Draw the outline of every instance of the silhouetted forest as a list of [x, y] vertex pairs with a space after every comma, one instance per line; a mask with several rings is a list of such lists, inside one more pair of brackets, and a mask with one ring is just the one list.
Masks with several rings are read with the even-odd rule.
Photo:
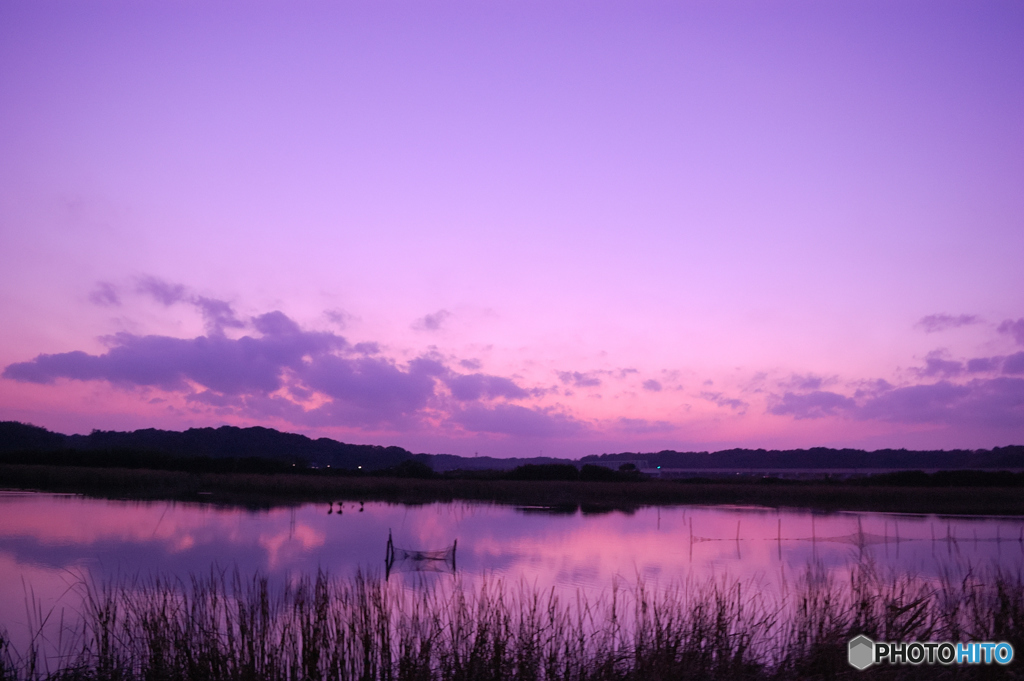
[[241, 428], [229, 426], [190, 429], [183, 432], [148, 429], [127, 432], [95, 430], [88, 435], [62, 435], [34, 426], [13, 422], [0, 422], [0, 458], [11, 463], [10, 455], [31, 452], [51, 455], [75, 460], [77, 465], [89, 465], [90, 461], [124, 459], [126, 467], [140, 467], [146, 460], [164, 464], [156, 467], [163, 468], [171, 467], [172, 459], [233, 459], [239, 461], [251, 459], [277, 460], [288, 465], [345, 469], [381, 469], [393, 467], [413, 457], [412, 453], [402, 448], [347, 444], [327, 438], [312, 439], [300, 434], [284, 433], [274, 429], [259, 427]]
[[[507, 471], [494, 477], [518, 480], [599, 480], [618, 481], [638, 478], [637, 472], [617, 470], [627, 462], [645, 459], [650, 467], [698, 469], [875, 469], [898, 471], [986, 469], [1024, 469], [1024, 446], [999, 447], [987, 450], [914, 451], [889, 449], [873, 451], [820, 448], [792, 450], [735, 449], [712, 452], [680, 452], [668, 450], [655, 453], [623, 453], [584, 457], [578, 461], [545, 457], [499, 459], [490, 457], [463, 457], [447, 454], [414, 454], [401, 447], [347, 444], [327, 438], [316, 439], [263, 427], [194, 428], [183, 432], [148, 429], [127, 432], [95, 430], [88, 435], [63, 435], [35, 426], [9, 421], [0, 423], [0, 463], [98, 467], [145, 468], [207, 472], [328, 472], [335, 474], [376, 472], [396, 477], [429, 478], [437, 472], [483, 478], [492, 476], [483, 471]], [[942, 478], [913, 478], [899, 473], [902, 484], [944, 485], [949, 482]]]
[[645, 459], [651, 467], [694, 469], [710, 468], [767, 469], [822, 468], [845, 469], [891, 469], [906, 470], [929, 469], [985, 469], [1024, 468], [1024, 446], [1015, 445], [984, 450], [944, 450], [918, 451], [902, 449], [887, 449], [871, 451], [852, 449], [834, 449], [821, 447], [795, 450], [734, 449], [711, 452], [682, 452], [666, 450], [655, 453], [625, 453], [585, 456], [580, 459], [580, 463], [610, 463], [621, 460]]

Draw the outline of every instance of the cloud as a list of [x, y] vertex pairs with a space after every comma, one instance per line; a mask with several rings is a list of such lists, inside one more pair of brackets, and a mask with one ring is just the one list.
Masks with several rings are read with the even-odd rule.
[[874, 396], [888, 391], [893, 389], [893, 385], [883, 379], [876, 379], [874, 380], [859, 381], [859, 385], [854, 394], [855, 399], [861, 399]]
[[[769, 406], [768, 413], [776, 415], [790, 415], [797, 419], [810, 419], [839, 416], [860, 420], [872, 420], [908, 424], [933, 424], [953, 426], [977, 426], [1021, 429], [1024, 425], [1024, 379], [1000, 377], [989, 379], [977, 378], [965, 383], [954, 383], [945, 379], [934, 383], [895, 387], [881, 380], [869, 385], [867, 389], [858, 389], [854, 399], [834, 392], [818, 391], [802, 394], [788, 392], [780, 398], [776, 397]], [[1024, 353], [1020, 353], [1021, 373], [1024, 373]]]
[[412, 325], [414, 329], [432, 331], [439, 330], [442, 326], [446, 319], [450, 317], [451, 313], [443, 309], [431, 314], [428, 314], [421, 318], [416, 320]]
[[262, 409], [291, 410], [293, 417], [302, 407], [268, 397], [286, 385], [302, 396], [303, 389], [317, 391], [331, 398], [331, 404], [320, 413], [343, 416], [346, 423], [378, 423], [403, 418], [423, 408], [434, 395], [434, 378], [448, 371], [433, 359], [415, 359], [404, 369], [386, 359], [352, 355], [346, 339], [330, 333], [305, 331], [279, 310], [255, 317], [252, 325], [261, 335], [230, 339], [218, 334], [187, 339], [160, 336], [138, 336], [122, 332], [108, 339], [112, 347], [100, 356], [77, 351], [52, 355], [40, 355], [31, 361], [8, 365], [2, 374], [5, 378], [32, 383], [52, 383], [59, 378], [78, 380], [104, 380], [117, 385], [151, 387], [183, 393], [193, 400], [215, 405], [263, 405]]
[[106, 307], [113, 307], [120, 306], [121, 303], [119, 294], [116, 288], [113, 284], [106, 282], [98, 282], [94, 291], [89, 294], [88, 299], [94, 304]]
[[956, 376], [964, 372], [964, 364], [958, 361], [948, 360], [944, 359], [944, 352], [940, 350], [936, 350], [931, 352], [926, 356], [924, 368], [914, 370], [918, 375], [924, 377], [949, 377]]
[[775, 415], [791, 415], [798, 420], [807, 419], [815, 419], [834, 415], [856, 407], [856, 402], [851, 398], [832, 392], [820, 390], [802, 394], [787, 392], [773, 404], [769, 407], [768, 412]]
[[50, 355], [40, 355], [31, 361], [9, 365], [3, 372], [4, 377], [32, 383], [52, 383], [59, 378], [78, 380], [105, 380], [115, 384], [158, 387], [167, 390], [183, 391], [190, 381], [220, 393], [233, 394], [274, 391], [282, 386], [281, 372], [287, 368], [301, 368], [303, 356], [321, 354], [348, 346], [343, 338], [329, 334], [300, 332], [298, 327], [280, 312], [271, 312], [255, 319], [255, 325], [264, 335], [260, 337], [247, 336], [234, 340], [219, 336], [202, 336], [190, 339], [120, 333], [107, 338], [112, 347], [104, 355], [90, 355], [80, 351]]
[[953, 425], [977, 425], [1020, 428], [1024, 421], [1024, 379], [999, 377], [992, 379], [975, 379], [965, 384], [956, 384], [946, 381], [931, 384], [902, 387], [879, 395], [865, 402], [856, 412], [857, 418], [906, 423], [931, 423]]
[[1024, 345], [1024, 317], [1015, 321], [1009, 319], [1002, 322], [996, 329], [1001, 333], [1012, 335], [1017, 344]]
[[14, 363], [7, 366], [1, 377], [23, 382], [42, 384], [52, 384], [57, 378], [64, 377], [82, 380], [92, 380], [105, 378], [102, 358], [90, 355], [80, 350], [56, 354], [40, 354], [30, 362]]
[[968, 372], [973, 373], [992, 372], [998, 370], [1003, 358], [995, 357], [989, 357], [987, 358], [973, 358], [967, 361], [966, 367]]
[[638, 419], [621, 417], [614, 422], [615, 429], [630, 434], [639, 434], [662, 433], [673, 431], [677, 429], [676, 425], [664, 420], [653, 421], [645, 419]]
[[353, 345], [353, 350], [358, 353], [369, 355], [379, 354], [381, 351], [379, 344], [375, 342], [360, 342]]
[[525, 390], [508, 378], [477, 373], [466, 375], [454, 375], [445, 380], [453, 397], [460, 401], [477, 401], [483, 399], [493, 399], [499, 397], [510, 399], [521, 399], [529, 396], [529, 392]]
[[245, 328], [245, 323], [238, 319], [231, 305], [225, 301], [191, 293], [184, 285], [170, 283], [153, 276], [144, 276], [137, 281], [136, 291], [148, 295], [167, 307], [179, 302], [193, 305], [201, 314], [208, 334], [223, 335], [225, 328]]
[[981, 320], [975, 315], [962, 314], [957, 316], [946, 314], [934, 314], [923, 317], [914, 325], [921, 328], [927, 333], [933, 333], [943, 331], [952, 328], [956, 328], [979, 323]]
[[719, 392], [711, 392], [705, 391], [699, 394], [704, 399], [712, 402], [721, 407], [727, 407], [733, 410], [744, 410], [750, 405], [746, 402], [736, 398], [728, 398]]
[[1024, 373], [1024, 352], [1017, 353], [1008, 357], [1000, 356], [973, 358], [964, 363], [957, 361], [943, 359], [943, 353], [939, 351], [933, 351], [927, 355], [925, 368], [913, 370], [920, 376], [927, 377], [951, 378], [966, 373], [989, 373], [1001, 370], [1003, 374], [1019, 374]]
[[303, 384], [332, 398], [332, 403], [320, 408], [321, 412], [333, 415], [335, 422], [366, 425], [399, 421], [410, 417], [426, 407], [435, 393], [435, 377], [444, 372], [444, 368], [433, 360], [421, 359], [413, 360], [405, 370], [386, 359], [363, 357], [353, 359], [323, 354], [298, 372]]
[[[297, 424], [407, 427], [429, 416], [445, 418], [444, 409], [455, 409], [451, 418], [465, 429], [485, 432], [562, 435], [581, 431], [581, 423], [549, 409], [531, 409], [505, 404], [483, 404], [496, 399], [517, 400], [535, 395], [509, 378], [479, 373], [458, 374], [434, 356], [421, 356], [402, 365], [379, 354], [379, 346], [373, 342], [351, 345], [343, 337], [330, 332], [306, 331], [281, 311], [272, 311], [249, 320], [250, 333], [234, 340], [213, 329], [207, 335], [189, 338], [121, 333], [106, 338], [108, 351], [95, 355], [79, 351], [39, 355], [29, 361], [11, 364], [3, 370], [2, 377], [20, 382], [52, 384], [59, 379], [108, 382], [124, 388], [155, 388], [180, 394], [188, 403], [211, 407], [223, 415], [232, 413], [255, 417], [278, 417]], [[212, 318], [219, 320], [213, 327], [236, 320], [228, 308], [206, 301]], [[456, 403], [437, 392], [443, 382]], [[186, 291], [180, 299], [190, 299]]]
[[466, 430], [474, 432], [483, 432], [517, 436], [540, 437], [565, 437], [578, 435], [586, 429], [585, 424], [571, 417], [548, 409], [530, 408], [508, 404], [499, 404], [492, 407], [473, 405], [453, 414], [451, 420]]
[[[292, 320], [283, 313], [279, 311], [273, 311], [253, 318], [253, 324], [257, 331], [268, 336], [285, 337], [294, 337], [303, 334], [297, 323]], [[323, 337], [342, 338], [332, 334], [326, 333], [314, 334], [318, 337]]]
[[224, 333], [224, 328], [244, 328], [245, 324], [237, 318], [231, 306], [225, 301], [204, 297], [195, 297], [191, 302], [199, 309], [203, 316], [207, 332], [220, 335]]
[[868, 400], [857, 412], [858, 418], [916, 423], [923, 422], [946, 422], [951, 407], [968, 396], [971, 391], [969, 387], [945, 381], [941, 381], [937, 383], [908, 386], [894, 389]]
[[354, 319], [353, 315], [341, 309], [331, 309], [323, 311], [326, 319], [341, 329], [345, 329], [350, 322]]
[[[824, 386], [833, 383], [837, 380], [836, 377], [827, 378], [811, 374], [802, 375], [793, 373], [788, 379], [780, 381], [779, 385], [786, 390], [799, 392], [820, 390]], [[761, 374], [760, 377], [765, 378], [766, 374]]]
[[596, 387], [602, 384], [601, 380], [593, 372], [583, 373], [579, 372], [559, 371], [557, 374], [559, 378], [564, 384], [568, 384], [578, 388], [591, 387]]
[[[39, 355], [28, 361], [13, 363], [2, 370], [3, 378], [27, 383], [52, 384], [59, 380], [104, 381], [123, 388], [155, 388], [177, 394], [196, 409], [208, 409], [217, 414], [281, 418], [296, 424], [404, 428], [413, 425], [448, 423], [466, 431], [535, 437], [570, 437], [597, 427], [556, 409], [509, 403], [538, 397], [545, 391], [524, 387], [511, 378], [481, 373], [479, 359], [442, 358], [437, 352], [402, 362], [384, 355], [376, 342], [352, 344], [335, 332], [306, 330], [280, 310], [243, 318], [225, 301], [196, 294], [185, 287], [148, 276], [137, 281], [136, 290], [167, 306], [183, 303], [194, 307], [205, 319], [205, 335], [189, 338], [121, 333], [106, 337], [107, 351], [95, 354], [78, 351]], [[859, 382], [852, 397], [822, 389], [838, 379], [799, 373], [780, 383], [782, 396], [770, 395], [766, 411], [771, 414], [809, 420], [832, 417], [916, 424], [981, 425], [1022, 428], [1024, 418], [1024, 353], [956, 360], [935, 349], [913, 373], [936, 382], [894, 387], [885, 381]], [[610, 371], [556, 371], [565, 388], [588, 389], [637, 373], [633, 368]], [[675, 424], [641, 419], [610, 419], [599, 426], [601, 430], [638, 433], [671, 431]], [[750, 407], [747, 401], [708, 389], [699, 396], [740, 416]], [[120, 305], [121, 289], [101, 281], [89, 298], [101, 305]], [[441, 310], [420, 320], [424, 329], [436, 331], [450, 314]], [[645, 392], [666, 390], [661, 381], [652, 378], [639, 383]], [[1016, 336], [1024, 321], [1005, 321], [998, 330]], [[226, 329], [240, 330], [233, 339], [224, 335]], [[961, 315], [955, 324], [975, 323]]]
[[1020, 352], [1006, 358], [1003, 364], [1002, 373], [1007, 374], [1024, 374], [1024, 352]]
[[140, 278], [137, 282], [136, 291], [149, 295], [166, 306], [169, 306], [177, 302], [181, 302], [187, 300], [186, 286], [179, 284], [172, 284], [152, 276], [146, 276]]

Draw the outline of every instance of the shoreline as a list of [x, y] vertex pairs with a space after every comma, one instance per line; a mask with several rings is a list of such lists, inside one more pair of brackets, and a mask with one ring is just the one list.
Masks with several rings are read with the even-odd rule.
[[1019, 487], [960, 487], [871, 486], [837, 482], [723, 482], [711, 481], [689, 482], [656, 480], [607, 482], [524, 480], [428, 479], [260, 474], [200, 473], [137, 469], [66, 467], [0, 464], [0, 489], [69, 493], [109, 499], [181, 501], [260, 508], [343, 501], [378, 501], [409, 504], [458, 501], [557, 508], [579, 507], [585, 512], [628, 510], [648, 506], [703, 505], [737, 505], [821, 510], [1016, 516], [1024, 515], [1024, 495]]

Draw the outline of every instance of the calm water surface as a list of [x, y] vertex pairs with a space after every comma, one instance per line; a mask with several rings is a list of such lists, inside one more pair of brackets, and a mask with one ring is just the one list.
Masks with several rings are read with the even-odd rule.
[[[841, 576], [856, 561], [867, 557], [894, 571], [937, 577], [944, 569], [994, 564], [1018, 571], [1024, 563], [1024, 519], [1017, 517], [949, 517], [868, 513], [830, 513], [738, 507], [663, 507], [595, 514], [459, 502], [413, 506], [385, 503], [314, 505], [256, 511], [194, 503], [113, 501], [43, 493], [0, 492], [0, 623], [17, 643], [31, 616], [25, 611], [27, 598], [44, 612], [75, 609], [78, 599], [76, 585], [138, 575], [208, 573], [212, 566], [248, 574], [258, 571], [279, 581], [324, 569], [340, 577], [362, 572], [383, 574], [386, 541], [390, 530], [396, 546], [414, 549], [442, 549], [457, 539], [456, 570], [463, 580], [489, 578], [601, 594], [615, 582], [661, 584], [723, 576], [756, 580], [771, 589], [815, 560]], [[406, 581], [450, 579], [450, 572], [405, 572], [390, 577]]]

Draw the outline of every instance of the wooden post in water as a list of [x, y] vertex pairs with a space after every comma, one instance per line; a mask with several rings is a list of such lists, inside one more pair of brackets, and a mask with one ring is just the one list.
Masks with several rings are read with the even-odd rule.
[[694, 543], [693, 532], [693, 526], [692, 515], [689, 519], [689, 535], [690, 533], [689, 542], [689, 558], [692, 563], [693, 541]]
[[778, 552], [780, 560], [782, 556], [781, 553], [781, 517], [778, 520]]
[[385, 567], [386, 581], [389, 580], [390, 572], [394, 562], [394, 550], [391, 530], [389, 527], [389, 534], [386, 546]]

